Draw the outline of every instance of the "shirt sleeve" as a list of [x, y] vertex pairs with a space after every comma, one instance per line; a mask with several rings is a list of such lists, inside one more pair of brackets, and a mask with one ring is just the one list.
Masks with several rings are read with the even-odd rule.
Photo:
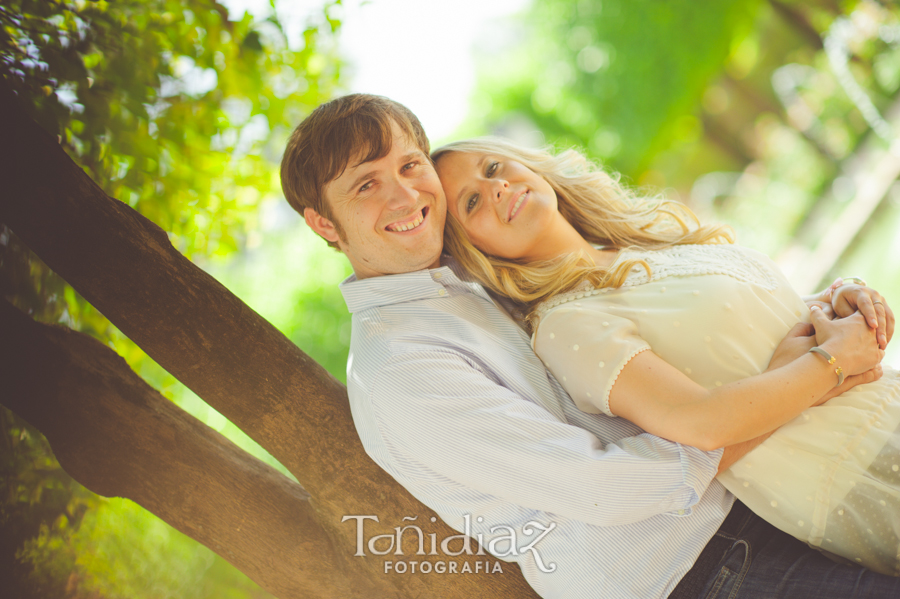
[[380, 401], [371, 402], [377, 431], [366, 431], [380, 436], [390, 455], [391, 469], [403, 478], [422, 484], [471, 489], [516, 504], [601, 526], [624, 525], [663, 514], [677, 517], [688, 515], [715, 475], [722, 450], [707, 452], [673, 443], [645, 433], [606, 444], [586, 430], [559, 420], [544, 408], [525, 399], [499, 383], [466, 356], [458, 352], [437, 350], [395, 355], [382, 366], [368, 392]]
[[589, 413], [603, 413], [609, 416], [615, 416], [609, 409], [609, 394], [621, 371], [634, 356], [651, 348], [638, 334], [636, 325], [629, 319], [607, 313], [595, 306], [576, 307], [569, 304], [565, 304], [550, 311], [542, 317], [532, 341], [535, 352], [566, 390], [578, 408]]

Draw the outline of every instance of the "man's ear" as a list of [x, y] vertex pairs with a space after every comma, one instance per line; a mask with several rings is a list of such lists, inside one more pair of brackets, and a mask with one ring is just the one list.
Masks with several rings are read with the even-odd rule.
[[326, 240], [330, 242], [337, 243], [340, 239], [334, 224], [328, 219], [317, 213], [314, 209], [308, 207], [304, 209], [304, 218], [308, 226], [314, 231]]

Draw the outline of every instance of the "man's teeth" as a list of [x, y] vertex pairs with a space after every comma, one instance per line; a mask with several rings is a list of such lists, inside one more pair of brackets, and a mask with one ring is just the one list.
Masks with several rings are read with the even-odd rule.
[[407, 231], [413, 229], [417, 227], [423, 222], [424, 218], [420, 210], [418, 216], [414, 220], [404, 224], [394, 225], [387, 226], [389, 230], [397, 232]]

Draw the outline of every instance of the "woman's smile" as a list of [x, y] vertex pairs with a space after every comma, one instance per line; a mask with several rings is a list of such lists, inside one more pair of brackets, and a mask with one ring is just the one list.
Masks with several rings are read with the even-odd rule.
[[512, 221], [512, 220], [518, 213], [521, 208], [525, 202], [529, 193], [527, 189], [520, 194], [511, 202], [509, 215], [508, 222]]
[[575, 231], [559, 212], [556, 192], [546, 179], [518, 161], [502, 156], [485, 153], [450, 152], [439, 157], [435, 165], [445, 191], [450, 214], [460, 222], [472, 243], [482, 251], [497, 257], [515, 260], [549, 260], [563, 253], [593, 250]]

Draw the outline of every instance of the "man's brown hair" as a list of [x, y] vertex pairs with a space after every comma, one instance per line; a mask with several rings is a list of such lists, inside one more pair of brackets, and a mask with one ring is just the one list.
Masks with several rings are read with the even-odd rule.
[[[281, 164], [281, 178], [284, 195], [292, 207], [302, 215], [305, 208], [311, 208], [333, 223], [339, 236], [343, 239], [344, 233], [340, 223], [335, 220], [330, 206], [324, 195], [326, 185], [341, 175], [353, 159], [358, 164], [381, 159], [389, 153], [393, 145], [392, 122], [396, 124], [428, 157], [430, 153], [429, 142], [417, 117], [406, 107], [385, 97], [365, 94], [352, 94], [335, 99], [316, 108], [293, 132], [288, 142]], [[331, 246], [337, 248], [337, 243], [327, 242]]]

